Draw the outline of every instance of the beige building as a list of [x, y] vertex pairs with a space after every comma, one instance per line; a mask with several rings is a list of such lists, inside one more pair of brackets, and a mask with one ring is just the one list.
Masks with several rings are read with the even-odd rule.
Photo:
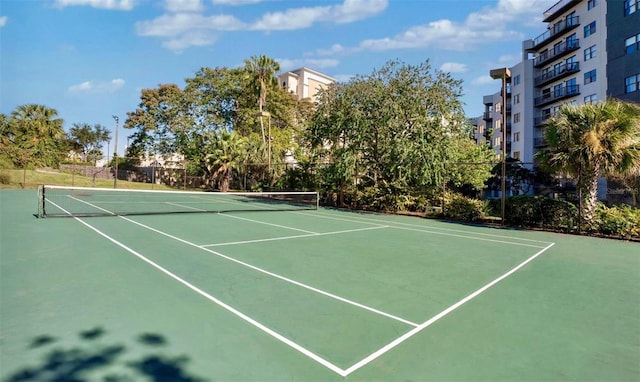
[[282, 87], [291, 93], [295, 94], [300, 100], [308, 100], [315, 103], [318, 92], [322, 89], [326, 89], [330, 85], [336, 82], [334, 78], [308, 68], [303, 67], [298, 69], [280, 74], [278, 78]]

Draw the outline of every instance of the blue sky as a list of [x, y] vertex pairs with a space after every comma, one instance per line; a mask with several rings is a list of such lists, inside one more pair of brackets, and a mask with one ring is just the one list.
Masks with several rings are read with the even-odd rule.
[[[399, 59], [409, 64], [417, 64], [429, 59], [433, 68], [450, 72], [456, 78], [463, 80], [465, 109], [468, 116], [477, 116], [483, 111], [482, 96], [499, 90], [500, 84], [489, 77], [489, 69], [513, 65], [521, 59], [521, 42], [545, 32], [541, 14], [558, 0], [141, 0], [3, 0], [0, 4], [0, 113], [9, 114], [19, 105], [37, 103], [56, 108], [67, 129], [75, 123], [99, 124], [115, 129], [114, 114], [124, 121], [127, 112], [135, 110], [139, 102], [140, 90], [166, 83], [174, 83], [182, 87], [186, 78], [191, 77], [202, 67], [237, 67], [253, 55], [264, 54], [279, 61], [284, 71], [305, 66], [325, 73], [340, 80], [346, 80], [354, 75], [370, 73], [392, 59]], [[129, 131], [120, 130], [118, 151], [122, 152]]]

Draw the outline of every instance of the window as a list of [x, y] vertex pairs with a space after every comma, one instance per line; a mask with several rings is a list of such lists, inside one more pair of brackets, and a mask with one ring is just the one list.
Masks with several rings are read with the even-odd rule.
[[513, 142], [519, 142], [520, 140], [520, 132], [514, 132], [513, 135]]
[[584, 36], [585, 38], [593, 34], [595, 34], [596, 30], [596, 23], [594, 20], [593, 22], [589, 24], [584, 27]]
[[596, 46], [594, 45], [584, 50], [584, 61], [587, 61], [596, 57]]
[[513, 85], [515, 86], [520, 84], [520, 75], [517, 75], [513, 77]]
[[624, 3], [624, 15], [626, 16], [635, 13], [638, 9], [639, 4], [640, 0], [625, 0]]
[[520, 121], [520, 113], [515, 113], [513, 116], [513, 123], [519, 123]]
[[640, 88], [640, 74], [636, 74], [625, 78], [625, 92], [628, 93], [634, 92], [639, 90]]
[[595, 69], [588, 72], [584, 73], [584, 84], [588, 84], [596, 81], [596, 69]]
[[629, 54], [634, 52], [638, 50], [640, 50], [640, 33], [638, 34], [630, 37], [625, 40], [625, 50], [626, 54]]
[[588, 4], [588, 10], [590, 10], [594, 8], [597, 4], [597, 1], [595, 0], [588, 0], [587, 6]]
[[513, 103], [515, 104], [519, 104], [520, 102], [520, 94], [515, 94], [517, 95], [514, 95], [513, 99]]
[[585, 96], [584, 99], [584, 103], [595, 103], [597, 100], [597, 95], [595, 94], [590, 94], [592, 95]]
[[514, 151], [513, 154], [513, 159], [518, 160], [520, 160], [520, 152], [518, 151]]

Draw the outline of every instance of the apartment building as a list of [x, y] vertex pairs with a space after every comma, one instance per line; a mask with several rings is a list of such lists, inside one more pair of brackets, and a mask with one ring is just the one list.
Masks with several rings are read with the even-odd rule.
[[296, 95], [298, 99], [305, 100], [316, 101], [316, 97], [319, 91], [326, 88], [337, 81], [335, 79], [327, 75], [305, 67], [303, 67], [298, 69], [281, 74], [278, 76], [281, 86], [288, 91]]
[[[483, 98], [485, 109], [483, 116], [475, 119], [477, 142], [489, 141], [499, 157], [505, 149], [505, 155], [526, 162], [533, 162], [535, 152], [547, 146], [544, 137], [544, 122], [556, 113], [562, 105], [595, 102], [611, 97], [640, 103], [640, 0], [561, 0], [543, 13], [543, 21], [547, 24], [546, 31], [522, 44], [522, 61], [509, 69], [511, 76], [507, 80], [507, 98], [502, 101], [502, 90]], [[503, 113], [506, 113], [506, 142], [502, 146]]]

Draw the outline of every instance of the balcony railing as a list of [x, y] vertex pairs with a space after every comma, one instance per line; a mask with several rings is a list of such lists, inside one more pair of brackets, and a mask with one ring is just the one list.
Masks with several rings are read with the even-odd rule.
[[535, 138], [534, 139], [534, 147], [538, 148], [541, 147], [547, 146], [547, 143], [545, 138], [543, 137], [537, 137]]
[[562, 78], [576, 72], [580, 70], [578, 61], [573, 63], [563, 64], [556, 68], [535, 78], [534, 81], [535, 86], [541, 86], [553, 81], [554, 80]]
[[574, 29], [580, 25], [578, 16], [572, 16], [567, 18], [562, 22], [556, 24], [545, 32], [534, 39], [534, 48], [538, 48], [546, 42], [557, 36], [567, 32]]
[[554, 46], [552, 50], [547, 51], [543, 54], [537, 56], [534, 61], [534, 66], [539, 67], [556, 58], [563, 56], [568, 53], [576, 50], [580, 48], [579, 39], [575, 39], [573, 40], [569, 40], [564, 43]]
[[534, 106], [538, 107], [547, 104], [551, 103], [555, 101], [574, 96], [580, 94], [579, 89], [579, 85], [571, 85], [567, 86], [561, 87], [541, 96], [534, 99]]
[[492, 114], [492, 112], [484, 112], [483, 115], [483, 119], [486, 120], [491, 120], [493, 119]]
[[560, 0], [555, 4], [543, 13], [544, 19], [542, 21], [547, 22], [553, 19], [562, 12], [569, 7], [576, 3], [580, 2], [582, 0]]
[[543, 126], [546, 121], [552, 117], [552, 114], [548, 114], [546, 115], [534, 118], [534, 127], [539, 127]]

